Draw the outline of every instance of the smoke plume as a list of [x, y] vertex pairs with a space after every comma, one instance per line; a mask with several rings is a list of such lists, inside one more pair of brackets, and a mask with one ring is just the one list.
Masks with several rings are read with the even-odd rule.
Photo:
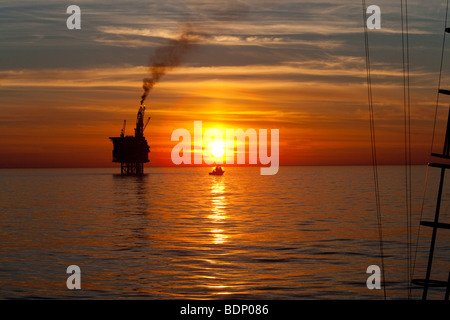
[[179, 65], [182, 61], [184, 57], [196, 43], [196, 39], [192, 35], [190, 28], [186, 28], [179, 38], [177, 39], [170, 40], [167, 45], [157, 48], [154, 54], [150, 59], [149, 64], [149, 72], [151, 77], [143, 79], [143, 86], [144, 92], [141, 98], [140, 104], [142, 105], [153, 86], [164, 76], [167, 71]]

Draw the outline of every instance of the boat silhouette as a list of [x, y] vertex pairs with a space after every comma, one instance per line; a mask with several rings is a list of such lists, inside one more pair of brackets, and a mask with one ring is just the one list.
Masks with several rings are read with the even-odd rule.
[[216, 166], [215, 169], [214, 168], [212, 172], [209, 172], [209, 175], [223, 175], [224, 171], [225, 172], [220, 166]]

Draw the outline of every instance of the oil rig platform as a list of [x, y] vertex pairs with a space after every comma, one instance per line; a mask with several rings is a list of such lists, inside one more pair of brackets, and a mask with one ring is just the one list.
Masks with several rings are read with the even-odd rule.
[[141, 176], [144, 172], [144, 163], [149, 162], [148, 155], [150, 148], [144, 136], [144, 131], [150, 119], [150, 116], [144, 125], [145, 106], [141, 105], [137, 114], [136, 127], [134, 136], [125, 136], [126, 119], [125, 121], [119, 137], [112, 137], [108, 138], [113, 142], [112, 162], [116, 162], [121, 163], [121, 175], [134, 175]]

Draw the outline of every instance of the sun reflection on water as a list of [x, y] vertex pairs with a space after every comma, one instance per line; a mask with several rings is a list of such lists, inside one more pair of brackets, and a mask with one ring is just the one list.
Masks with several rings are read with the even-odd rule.
[[[228, 200], [226, 196], [226, 187], [224, 179], [221, 175], [220, 177], [214, 177], [214, 178], [211, 184], [211, 213], [207, 216], [211, 226], [209, 230], [211, 237], [211, 243], [214, 245], [223, 245], [228, 243], [230, 239], [226, 229], [226, 220], [229, 218], [227, 214]], [[210, 264], [215, 268], [207, 268], [214, 274], [209, 276], [211, 281], [205, 284], [205, 288], [214, 292], [215, 295], [228, 295], [232, 293], [229, 292], [230, 286], [223, 282], [224, 278], [223, 270], [218, 272], [217, 268], [221, 269], [221, 266], [228, 265], [230, 264], [214, 257], [216, 259], [211, 259]], [[220, 256], [224, 254], [223, 252]]]
[[215, 244], [222, 244], [226, 243], [229, 236], [224, 233], [224, 229], [218, 226], [224, 223], [227, 217], [226, 210], [227, 205], [227, 201], [225, 195], [225, 185], [223, 181], [222, 177], [216, 177], [219, 179], [214, 179], [211, 186], [211, 214], [207, 216], [213, 224], [217, 225], [217, 227], [211, 228], [210, 231], [213, 240], [211, 241]]

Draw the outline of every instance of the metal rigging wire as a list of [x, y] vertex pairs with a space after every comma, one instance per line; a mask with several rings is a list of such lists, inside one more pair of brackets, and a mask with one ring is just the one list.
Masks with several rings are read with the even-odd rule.
[[406, 220], [406, 239], [407, 273], [408, 300], [411, 296], [411, 258], [412, 254], [411, 247], [411, 232], [412, 228], [411, 219], [412, 208], [411, 163], [411, 130], [410, 77], [409, 44], [408, 15], [408, 5], [407, 1], [400, 0], [401, 12], [402, 47], [403, 82], [403, 97], [404, 119], [404, 150], [405, 172], [405, 186]]
[[365, 40], [366, 75], [367, 79], [368, 101], [370, 121], [371, 148], [373, 173], [375, 189], [376, 211], [380, 253], [383, 289], [384, 291], [384, 299], [386, 299], [385, 273], [384, 262], [383, 242], [382, 223], [380, 199], [379, 190], [377, 156], [376, 151], [375, 128], [374, 123], [373, 100], [372, 89], [371, 70], [369, 46], [367, 24], [366, 4], [365, 0], [362, 0], [364, 36]]

